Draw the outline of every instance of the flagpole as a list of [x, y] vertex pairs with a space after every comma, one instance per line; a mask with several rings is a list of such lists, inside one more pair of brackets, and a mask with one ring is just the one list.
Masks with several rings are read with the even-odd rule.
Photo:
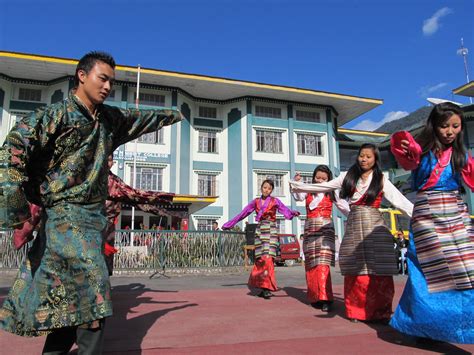
[[[133, 170], [133, 174], [132, 187], [136, 189], [136, 166], [138, 145], [137, 143], [138, 139], [134, 139], [134, 149]], [[139, 110], [139, 101], [140, 79], [140, 64], [138, 65], [137, 78], [137, 86], [135, 102], [135, 108]], [[135, 229], [135, 225], [134, 221], [135, 217], [135, 208], [136, 207], [132, 206], [131, 227], [132, 231], [133, 230]], [[133, 246], [133, 237], [131, 237], [130, 241], [131, 239], [130, 245]]]

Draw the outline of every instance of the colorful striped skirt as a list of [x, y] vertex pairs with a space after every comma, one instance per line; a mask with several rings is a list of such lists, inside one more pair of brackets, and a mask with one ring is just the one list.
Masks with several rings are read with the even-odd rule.
[[331, 219], [321, 218], [310, 218], [305, 221], [305, 226], [303, 244], [303, 250], [305, 258], [305, 269], [309, 270], [319, 265], [328, 265], [335, 266], [335, 233], [333, 224]]
[[366, 206], [360, 206], [352, 205], [348, 218], [345, 230], [346, 230], [339, 252], [339, 262], [342, 275], [391, 275], [398, 274], [397, 259], [394, 247], [393, 237], [386, 225], [380, 212], [378, 209]]
[[437, 292], [449, 290], [459, 290], [472, 289], [474, 285], [474, 231], [466, 206], [457, 191], [425, 191], [417, 194], [417, 198], [414, 208], [412, 223], [413, 236], [419, 263], [424, 275], [430, 292]]
[[276, 223], [271, 221], [266, 220], [262, 220], [258, 224], [255, 235], [255, 243], [254, 241], [255, 248], [255, 259], [265, 255], [268, 255], [274, 258], [276, 257], [279, 242], [277, 232], [278, 234]]

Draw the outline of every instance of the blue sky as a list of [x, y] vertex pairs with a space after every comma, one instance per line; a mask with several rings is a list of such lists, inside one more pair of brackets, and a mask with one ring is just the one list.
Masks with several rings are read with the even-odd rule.
[[228, 0], [202, 1], [196, 0], [114, 1], [88, 0], [48, 1], [0, 0], [0, 50], [79, 58], [88, 50], [99, 49], [111, 52], [118, 63], [178, 71], [300, 87], [382, 99], [384, 104], [348, 124], [349, 128], [376, 128], [381, 122], [405, 115], [428, 103], [425, 97], [436, 97], [467, 103], [467, 98], [452, 95], [451, 90], [466, 83], [462, 57], [456, 54], [462, 36], [465, 45], [473, 53], [467, 58], [472, 79], [474, 76], [474, 1], [403, 0], [399, 1], [339, 0], [309, 1], [291, 0]]

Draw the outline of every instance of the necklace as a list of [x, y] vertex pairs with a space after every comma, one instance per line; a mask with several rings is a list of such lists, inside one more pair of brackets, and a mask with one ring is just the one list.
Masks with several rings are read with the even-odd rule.
[[[452, 148], [449, 148], [447, 152], [446, 150], [441, 156], [437, 157], [438, 162], [437, 165], [438, 166], [435, 170], [435, 174], [438, 175], [439, 175], [439, 168], [443, 168], [440, 170], [443, 171], [446, 166], [450, 164], [452, 153]], [[442, 160], [443, 156], [447, 156], [447, 159], [444, 161]], [[445, 154], [448, 153], [447, 155]]]

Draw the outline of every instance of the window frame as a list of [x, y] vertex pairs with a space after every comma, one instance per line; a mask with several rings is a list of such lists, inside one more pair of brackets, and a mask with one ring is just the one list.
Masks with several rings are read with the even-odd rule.
[[[296, 135], [297, 155], [303, 156], [320, 157], [324, 157], [322, 134], [310, 133], [296, 132]], [[309, 151], [307, 147], [310, 143], [305, 140], [310, 137], [315, 137], [315, 154], [311, 153], [307, 153], [304, 151]]]
[[[257, 117], [270, 118], [277, 119], [281, 119], [283, 118], [282, 113], [282, 108], [280, 107], [271, 106], [259, 105], [255, 104], [255, 116]], [[278, 112], [278, 115], [273, 113]]]
[[[202, 118], [215, 119], [218, 117], [217, 107], [209, 106], [205, 106], [199, 105], [198, 108], [198, 117]], [[213, 114], [208, 115], [206, 111], [208, 110], [213, 112]]]
[[[259, 128], [255, 128], [256, 134], [256, 152], [261, 153], [279, 154], [283, 154], [283, 132], [277, 131], [267, 130]], [[276, 147], [277, 149], [270, 150], [266, 150], [266, 147], [271, 145], [273, 149]], [[267, 140], [271, 139], [272, 142], [267, 144]]]
[[[144, 134], [137, 138], [137, 143], [144, 144], [161, 144], [161, 145], [165, 144], [164, 141], [164, 127], [160, 129], [146, 134]], [[154, 139], [148, 139], [153, 136], [154, 136]]]
[[[135, 186], [135, 188], [143, 190], [152, 191], [163, 191], [164, 168], [156, 166], [157, 167], [151, 166], [136, 166], [136, 176], [137, 180]], [[148, 185], [148, 182], [143, 183], [143, 169], [149, 169], [155, 171], [156, 169], [156, 180], [155, 184], [156, 188], [154, 186]], [[132, 176], [132, 182], [133, 180], [133, 166], [131, 170]], [[150, 178], [153, 179], [153, 176]], [[153, 185], [153, 180], [152, 183]]]
[[[295, 119], [296, 121], [305, 122], [317, 123], [321, 123], [321, 113], [317, 111], [305, 110], [296, 108], [295, 113]], [[316, 118], [310, 117], [302, 117], [306, 114], [309, 116], [312, 114], [316, 114], [317, 116]], [[299, 116], [299, 114], [303, 114], [303, 116]]]
[[[201, 172], [197, 172], [197, 194], [200, 196], [204, 196], [209, 197], [218, 195], [218, 182], [217, 175], [215, 174], [208, 174]], [[203, 181], [202, 177], [206, 177], [208, 181]], [[205, 190], [201, 190], [201, 184], [203, 184], [202, 187]], [[201, 192], [205, 192], [206, 193], [201, 193]]]
[[[198, 129], [198, 153], [211, 154], [217, 154], [219, 153], [217, 131], [212, 130]], [[202, 149], [204, 146], [204, 141], [207, 140], [207, 150]], [[213, 133], [214, 137], [205, 137], [202, 135], [208, 135]], [[214, 150], [208, 148], [213, 145], [208, 142], [213, 141], [213, 144]]]
[[[18, 100], [22, 101], [33, 102], [41, 102], [42, 96], [42, 90], [40, 89], [28, 87], [19, 87], [18, 94]], [[30, 97], [33, 93], [39, 95], [38, 99]], [[22, 93], [26, 95], [27, 97], [22, 98]]]

